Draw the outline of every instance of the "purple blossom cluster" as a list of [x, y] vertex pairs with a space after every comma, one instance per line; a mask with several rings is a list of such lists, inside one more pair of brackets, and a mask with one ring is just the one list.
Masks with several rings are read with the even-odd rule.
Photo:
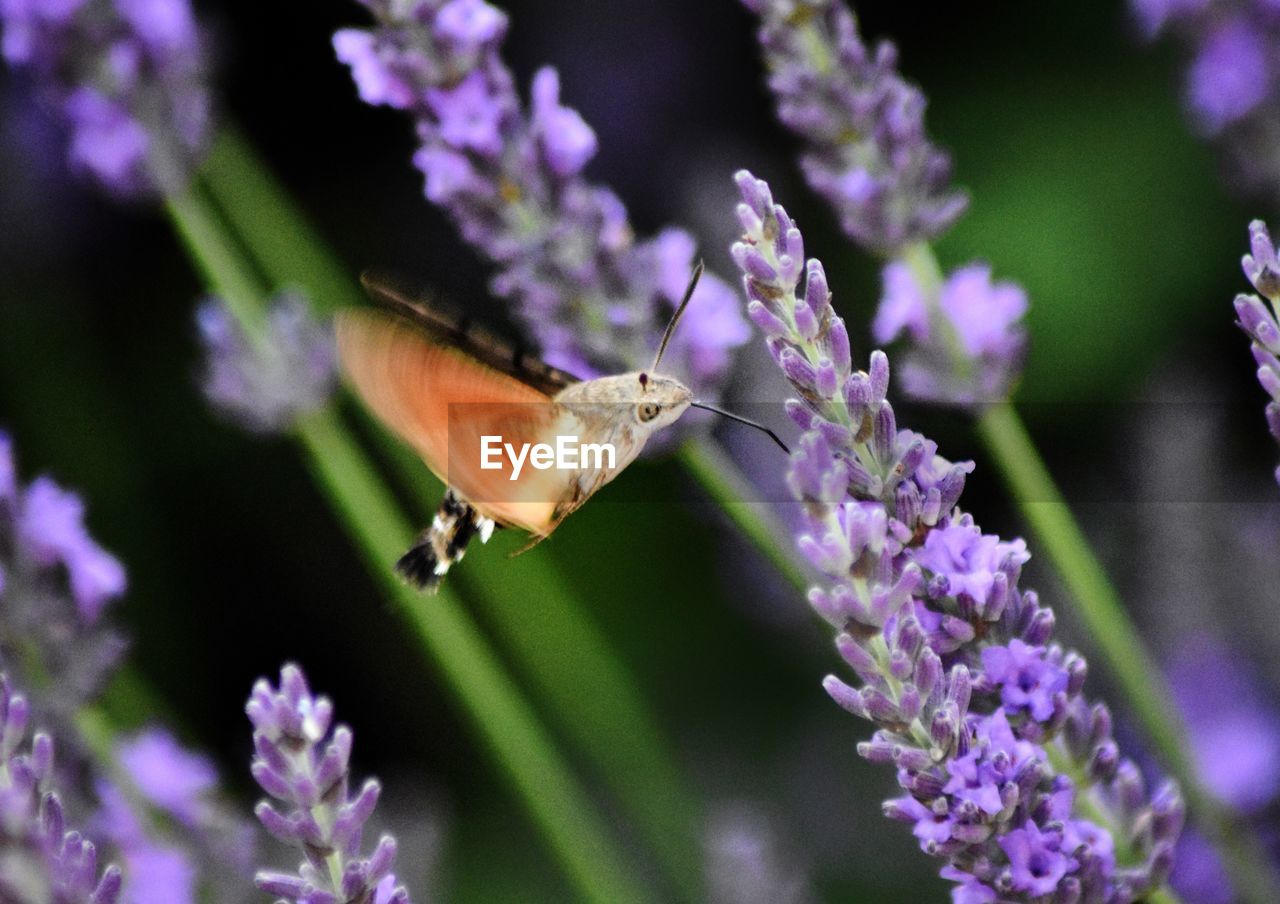
[[305, 858], [296, 874], [261, 871], [254, 880], [263, 891], [302, 904], [409, 904], [410, 897], [391, 872], [396, 852], [395, 838], [384, 834], [369, 857], [361, 857], [362, 830], [375, 808], [382, 789], [375, 779], [367, 780], [353, 798], [349, 791], [349, 766], [353, 737], [349, 728], [340, 725], [330, 733], [333, 711], [328, 698], [313, 696], [300, 669], [292, 664], [282, 667], [279, 687], [272, 687], [264, 678], [256, 683], [245, 709], [254, 727], [253, 777], [274, 801], [262, 800], [254, 812], [271, 835], [302, 852]]
[[[106, 607], [122, 595], [127, 584], [124, 566], [93, 539], [86, 526], [83, 500], [44, 475], [24, 485], [19, 482], [11, 439], [0, 432], [0, 604], [0, 665], [22, 682], [40, 689], [42, 706], [64, 718], [96, 692], [124, 649], [123, 640], [100, 620]], [[58, 682], [37, 682], [24, 669], [35, 661], [45, 673], [58, 676]]]
[[189, 0], [0, 0], [0, 52], [11, 67], [25, 73], [68, 131], [69, 160], [74, 170], [87, 174], [112, 193], [126, 197], [171, 193], [181, 188], [208, 141], [211, 103], [206, 88], [202, 41]]
[[[23, 485], [18, 480], [10, 440], [0, 435], [0, 668], [31, 686], [41, 716], [50, 722], [51, 733], [36, 735], [35, 751], [56, 735], [73, 756], [69, 772], [82, 780], [64, 788], [77, 806], [96, 799], [97, 809], [87, 826], [95, 840], [121, 864], [107, 892], [137, 904], [193, 904], [197, 901], [241, 901], [243, 885], [252, 869], [253, 839], [248, 824], [217, 796], [217, 776], [209, 760], [186, 751], [163, 729], [150, 729], [118, 743], [115, 753], [105, 761], [87, 754], [75, 719], [93, 700], [120, 660], [125, 640], [105, 623], [104, 611], [125, 589], [124, 567], [92, 539], [85, 528], [83, 501], [45, 476]], [[0, 740], [0, 757], [11, 760], [27, 718], [28, 704], [0, 681], [0, 701], [12, 732], [12, 743]], [[77, 834], [65, 854], [84, 886], [93, 871], [94, 846]], [[30, 789], [23, 785], [13, 797], [33, 821], [47, 810], [61, 821], [61, 802], [21, 804]], [[0, 817], [11, 835], [24, 830], [21, 812]], [[83, 904], [91, 890], [69, 885], [68, 900]], [[12, 875], [0, 863], [0, 900], [11, 900], [3, 892]], [[157, 815], [169, 823], [169, 830], [157, 832]], [[203, 898], [196, 894], [203, 880]]]
[[[1257, 295], [1237, 294], [1235, 305], [1239, 324], [1252, 339], [1251, 350], [1258, 367], [1257, 374], [1258, 380], [1271, 397], [1265, 409], [1266, 417], [1272, 436], [1280, 443], [1280, 320], [1280, 261], [1265, 223], [1256, 219], [1249, 225], [1251, 252], [1245, 255], [1242, 262], [1245, 274], [1254, 287], [1269, 302], [1270, 307]], [[1280, 483], [1280, 466], [1276, 471], [1276, 479]]]
[[314, 317], [305, 298], [287, 292], [272, 302], [260, 336], [248, 336], [223, 303], [215, 298], [197, 308], [196, 321], [205, 356], [202, 388], [209, 402], [232, 421], [252, 431], [265, 433], [286, 430], [297, 418], [328, 403], [336, 384], [336, 357], [330, 333]]
[[900, 373], [905, 391], [913, 397], [968, 406], [1007, 398], [1022, 367], [1027, 337], [1021, 320], [1029, 305], [1024, 290], [1014, 282], [993, 282], [990, 266], [974, 263], [956, 269], [943, 281], [920, 279], [919, 269], [901, 259], [887, 264], [883, 271], [884, 293], [871, 329], [877, 343], [890, 343], [903, 336], [910, 339]]
[[[413, 160], [425, 176], [425, 196], [448, 213], [466, 239], [498, 267], [490, 289], [515, 303], [516, 315], [538, 342], [547, 361], [585, 378], [649, 365], [659, 335], [685, 290], [695, 255], [695, 240], [681, 228], [667, 228], [649, 240], [636, 239], [622, 201], [608, 189], [588, 182], [581, 173], [598, 148], [595, 134], [578, 113], [562, 103], [556, 70], [544, 67], [535, 74], [526, 108], [498, 51], [507, 31], [507, 15], [482, 0], [361, 0], [377, 20], [374, 29], [344, 29], [333, 36], [337, 56], [350, 67], [362, 100], [403, 110], [413, 116], [420, 145]], [[730, 364], [730, 351], [750, 338], [729, 284], [709, 274], [704, 276], [665, 360], [701, 394], [712, 392]]]
[[1273, 3], [1262, 0], [1131, 0], [1131, 8], [1140, 30], [1148, 40], [1169, 32], [1177, 36], [1191, 56], [1185, 75], [1184, 98], [1197, 127], [1205, 136], [1222, 138], [1238, 172], [1251, 187], [1274, 190], [1280, 186], [1280, 170], [1273, 161], [1280, 146], [1280, 33], [1280, 18]]
[[7, 675], [0, 673], [0, 846], [4, 851], [4, 862], [0, 870], [0, 899], [7, 901], [38, 900], [58, 904], [116, 904], [121, 900], [122, 872], [114, 864], [99, 872], [97, 848], [82, 833], [68, 828], [59, 794], [52, 789], [54, 747], [51, 735], [38, 731], [26, 744], [30, 708], [25, 697], [13, 691]]
[[839, 0], [743, 0], [761, 20], [759, 35], [780, 120], [804, 140], [800, 164], [811, 186], [833, 206], [847, 235], [857, 243], [890, 259], [883, 271], [884, 291], [873, 328], [878, 343], [909, 340], [901, 372], [905, 391], [916, 398], [968, 407], [1007, 398], [1021, 369], [1026, 340], [1022, 319], [1028, 305], [1024, 291], [1013, 283], [992, 281], [990, 266], [978, 263], [960, 267], [944, 279], [925, 243], [945, 231], [965, 210], [967, 197], [951, 186], [949, 157], [930, 142], [924, 127], [925, 100], [919, 89], [903, 80], [896, 70], [896, 50], [888, 41], [870, 49], [861, 39], [853, 13]]
[[[1197, 773], [1207, 790], [1260, 827], [1266, 824], [1268, 812], [1280, 793], [1280, 712], [1239, 650], [1205, 634], [1189, 636], [1169, 663], [1167, 673], [1174, 696], [1188, 729], [1190, 750]], [[1185, 900], [1205, 904], [1228, 904], [1236, 898], [1231, 876], [1216, 850], [1204, 837], [1189, 829], [1179, 841], [1176, 864], [1169, 883]]]
[[253, 871], [256, 839], [252, 826], [218, 797], [219, 777], [211, 760], [187, 749], [166, 729], [154, 726], [116, 741], [114, 755], [115, 769], [98, 769], [93, 790], [100, 807], [91, 825], [97, 837], [112, 845], [125, 871], [125, 898], [128, 902], [178, 904], [241, 902]]
[[862, 757], [895, 767], [903, 796], [885, 803], [886, 815], [911, 824], [923, 850], [947, 860], [942, 875], [955, 881], [956, 904], [1016, 901], [1128, 902], [1160, 887], [1168, 876], [1185, 809], [1175, 785], [1167, 784], [1148, 797], [1138, 766], [1118, 752], [1107, 707], [1084, 699], [1085, 660], [1052, 642], [1054, 613], [1017, 584], [1028, 553], [1024, 543], [987, 535], [957, 506], [972, 463], [951, 463], [937, 455], [936, 443], [898, 425], [888, 399], [889, 363], [883, 352], [873, 352], [867, 371], [853, 369], [846, 327], [833, 310], [822, 264], [805, 258], [802, 235], [764, 183], [744, 171], [736, 177], [743, 201], [736, 211], [745, 235], [732, 252], [743, 273], [750, 317], [765, 334], [769, 350], [799, 396], [786, 407], [803, 432], [786, 479], [807, 513], [797, 546], [829, 580], [810, 591], [810, 602], [837, 630], [836, 649], [860, 680], [856, 686], [830, 675], [825, 688], [842, 707], [878, 726], [872, 738], [858, 746]]
[[925, 98], [921, 91], [898, 75], [896, 47], [887, 40], [870, 49], [861, 39], [853, 13], [839, 0], [742, 0], [761, 20], [759, 35], [780, 120], [806, 142], [800, 164], [811, 186], [835, 207], [844, 230], [859, 244], [891, 256], [917, 241], [929, 239], [945, 231], [964, 211], [968, 199], [950, 185], [951, 167], [948, 155], [929, 141], [924, 125]]

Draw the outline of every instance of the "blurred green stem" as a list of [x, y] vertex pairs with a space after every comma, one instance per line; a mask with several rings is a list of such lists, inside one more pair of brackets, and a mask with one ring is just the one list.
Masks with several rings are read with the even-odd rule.
[[[456, 598], [445, 589], [429, 600], [398, 581], [385, 558], [389, 551], [407, 548], [414, 535], [369, 463], [330, 409], [301, 420], [296, 432], [321, 487], [330, 498], [374, 574], [435, 661], [562, 862], [572, 882], [586, 899], [603, 902], [648, 900], [648, 895], [635, 883], [613, 841], [613, 833], [559, 755], [546, 732]], [[170, 200], [167, 208], [179, 234], [208, 283], [247, 329], [255, 329], [263, 314], [262, 292], [248, 263], [198, 186]]]
[[759, 492], [745, 477], [723, 448], [708, 435], [704, 434], [688, 439], [679, 450], [680, 460], [709, 496], [721, 507], [728, 518], [784, 578], [804, 591], [813, 583], [790, 544], [783, 539], [791, 536], [786, 527], [778, 523], [771, 510], [765, 504], [746, 501]]
[[[700, 818], [695, 797], [688, 791], [657, 721], [635, 679], [590, 617], [587, 604], [544, 554], [532, 554], [490, 567], [469, 567], [450, 575], [450, 582], [486, 614], [485, 622], [501, 637], [504, 648], [531, 682], [556, 726], [608, 784], [688, 901], [701, 898], [700, 866], [694, 832]], [[220, 134], [202, 176], [216, 204], [271, 285], [300, 287], [320, 310], [330, 311], [363, 301], [359, 287], [238, 131], [231, 127]], [[419, 459], [378, 425], [373, 431], [427, 521], [434, 514], [443, 490]], [[582, 694], [584, 679], [591, 681], [592, 693]]]

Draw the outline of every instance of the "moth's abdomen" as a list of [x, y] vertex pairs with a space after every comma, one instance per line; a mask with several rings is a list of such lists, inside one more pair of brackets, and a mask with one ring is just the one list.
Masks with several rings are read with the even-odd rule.
[[494, 521], [482, 515], [452, 489], [448, 489], [430, 527], [422, 532], [413, 546], [397, 561], [395, 569], [404, 579], [420, 589], [434, 593], [452, 564], [462, 559], [469, 543], [476, 536], [486, 543], [496, 526]]

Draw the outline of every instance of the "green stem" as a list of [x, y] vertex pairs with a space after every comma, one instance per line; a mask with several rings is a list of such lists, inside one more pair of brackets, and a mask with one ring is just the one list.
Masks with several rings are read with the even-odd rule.
[[590, 899], [604, 901], [643, 901], [649, 898], [628, 876], [622, 857], [612, 848], [612, 832], [559, 757], [551, 741], [477, 629], [447, 588], [428, 600], [395, 578], [387, 554], [408, 547], [415, 533], [395, 509], [394, 503], [369, 463], [331, 411], [323, 411], [304, 420], [298, 427], [313, 472], [356, 540], [370, 566], [457, 693], [477, 728], [484, 736], [582, 892]]
[[[545, 548], [503, 560], [469, 562], [448, 578], [484, 611], [486, 626], [498, 635], [521, 671], [550, 705], [548, 714], [608, 785], [675, 881], [684, 900], [702, 900], [700, 857], [692, 832], [700, 817], [698, 804], [687, 788], [655, 718], [630, 669], [613, 653], [609, 641], [590, 617], [586, 607]], [[433, 514], [445, 489], [408, 448], [377, 428], [393, 467], [425, 519]], [[583, 679], [590, 681], [591, 693], [583, 694]], [[485, 558], [501, 555], [495, 550], [484, 553]]]
[[1016, 410], [1008, 404], [986, 408], [977, 421], [978, 434], [1000, 470], [1018, 506], [1074, 600], [1081, 617], [1125, 695], [1129, 705], [1150, 736], [1166, 766], [1182, 780], [1192, 772], [1184, 740], [1187, 733], [1172, 702], [1160, 672], [1043, 461]]
[[778, 523], [765, 503], [746, 502], [757, 492], [722, 448], [707, 435], [689, 439], [679, 450], [679, 459], [705, 491], [723, 510], [729, 519], [783, 577], [803, 591], [813, 583], [790, 544], [781, 539], [791, 535], [786, 527]]
[[[373, 469], [331, 410], [323, 410], [300, 421], [296, 432], [315, 475], [374, 574], [440, 670], [564, 866], [571, 881], [586, 899], [603, 902], [648, 900], [648, 895], [635, 883], [612, 841], [612, 832], [558, 754], [553, 743], [461, 605], [447, 589], [429, 600], [398, 581], [389, 567], [388, 552], [406, 548], [414, 536]], [[234, 315], [246, 325], [261, 321], [263, 294], [227, 231], [197, 188], [170, 199], [168, 210], [194, 261], [214, 291], [223, 296]]]
[[[496, 633], [518, 672], [531, 681], [538, 698], [548, 703], [547, 715], [613, 791], [687, 901], [701, 898], [700, 865], [693, 830], [700, 816], [652, 712], [635, 679], [589, 616], [587, 605], [542, 552], [487, 566], [475, 561], [451, 576], [449, 581], [484, 612], [486, 626]], [[298, 285], [320, 310], [333, 310], [365, 301], [361, 290], [240, 133], [231, 127], [220, 134], [202, 175], [218, 208], [273, 286]], [[434, 514], [443, 490], [417, 457], [377, 426], [372, 429], [427, 521]], [[589, 676], [593, 692], [582, 694], [583, 676]]]
[[1007, 404], [986, 408], [977, 421], [979, 435], [1002, 474], [1019, 509], [1074, 600], [1081, 617], [1131, 708], [1153, 743], [1165, 767], [1179, 781], [1192, 812], [1232, 865], [1234, 880], [1243, 899], [1263, 904], [1280, 900], [1280, 878], [1252, 831], [1202, 787], [1186, 752], [1187, 731], [1172, 701], [1162, 673], [1146, 648], [1114, 588], [1075, 519], [1014, 407]]

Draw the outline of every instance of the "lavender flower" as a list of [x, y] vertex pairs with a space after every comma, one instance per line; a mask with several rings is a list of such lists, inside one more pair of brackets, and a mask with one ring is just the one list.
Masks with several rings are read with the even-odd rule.
[[947, 154], [929, 143], [923, 121], [925, 98], [918, 88], [902, 79], [896, 70], [897, 50], [889, 41], [870, 48], [861, 40], [853, 13], [838, 0], [742, 0], [761, 20], [759, 37], [781, 121], [806, 142], [800, 163], [811, 186], [833, 205], [847, 234], [861, 245], [892, 256], [914, 242], [930, 239], [945, 231], [967, 207], [966, 195], [950, 187], [950, 162]]
[[1026, 335], [1021, 320], [1027, 309], [1026, 293], [1013, 282], [992, 282], [990, 267], [976, 263], [954, 270], [944, 282], [918, 278], [917, 269], [902, 259], [887, 264], [883, 270], [884, 294], [871, 330], [877, 342], [890, 343], [904, 334], [911, 340], [901, 374], [906, 392], [914, 397], [966, 406], [1008, 398], [1024, 357]]
[[188, 852], [178, 845], [158, 840], [144, 823], [138, 811], [120, 787], [106, 779], [98, 778], [95, 790], [101, 806], [93, 824], [96, 834], [113, 845], [124, 863], [124, 898], [132, 904], [196, 904], [198, 876], [197, 869]]
[[815, 898], [805, 871], [790, 861], [766, 818], [739, 806], [714, 815], [704, 839], [709, 904], [807, 904]]
[[744, 0], [761, 18], [760, 36], [781, 121], [805, 140], [800, 163], [812, 187], [834, 207], [847, 234], [858, 243], [891, 258], [883, 271], [884, 293], [872, 330], [878, 343], [889, 343], [903, 335], [911, 341], [901, 373], [906, 392], [917, 398], [965, 406], [1006, 399], [1021, 368], [1026, 336], [1021, 321], [1028, 305], [1024, 291], [1010, 282], [993, 283], [990, 268], [982, 263], [960, 267], [944, 280], [925, 242], [947, 229], [965, 209], [966, 197], [949, 187], [949, 158], [929, 143], [923, 126], [924, 96], [895, 71], [896, 51], [887, 41], [871, 51], [859, 37], [853, 13], [837, 0]]
[[12, 690], [7, 675], [0, 673], [0, 845], [6, 854], [0, 863], [0, 898], [7, 901], [39, 900], [59, 904], [116, 904], [121, 899], [122, 877], [119, 867], [109, 866], [99, 874], [96, 846], [79, 832], [66, 828], [64, 810], [58, 794], [50, 788], [53, 771], [53, 741], [48, 734], [36, 732], [29, 746], [25, 746], [30, 709], [25, 698]]
[[[96, 692], [124, 649], [123, 639], [100, 620], [105, 608], [124, 593], [126, 582], [124, 566], [91, 537], [84, 522], [85, 508], [80, 498], [44, 475], [24, 486], [18, 481], [11, 440], [0, 432], [0, 602], [0, 665], [40, 689], [42, 707], [55, 717], [65, 719]], [[24, 670], [35, 661], [45, 675], [58, 676], [54, 683], [41, 676], [27, 676]]]
[[1280, 147], [1280, 57], [1274, 49], [1280, 36], [1280, 20], [1272, 3], [1242, 0], [1131, 0], [1132, 11], [1144, 36], [1151, 40], [1163, 32], [1174, 33], [1190, 54], [1185, 83], [1186, 102], [1196, 126], [1205, 136], [1220, 138], [1247, 188], [1276, 192], [1280, 187], [1280, 170], [1273, 161]]
[[335, 388], [335, 357], [330, 335], [312, 316], [305, 298], [288, 292], [274, 300], [261, 336], [251, 338], [241, 329], [223, 303], [217, 300], [206, 301], [197, 311], [197, 323], [206, 358], [202, 383], [205, 395], [212, 405], [233, 421], [254, 432], [272, 432], [286, 429], [299, 417], [326, 404]]
[[367, 780], [353, 799], [349, 795], [349, 762], [353, 733], [341, 724], [331, 734], [332, 706], [327, 698], [313, 696], [300, 669], [292, 664], [282, 667], [279, 688], [273, 688], [264, 678], [256, 683], [245, 709], [254, 727], [255, 755], [252, 766], [253, 777], [274, 801], [262, 800], [254, 811], [266, 829], [280, 840], [301, 850], [305, 858], [296, 875], [261, 871], [254, 880], [261, 890], [301, 904], [328, 902], [352, 904], [410, 904], [407, 890], [396, 885], [392, 870], [396, 849], [395, 838], [384, 834], [369, 857], [360, 857], [362, 828], [374, 810], [381, 790], [376, 779]]
[[[1168, 666], [1168, 677], [1176, 700], [1189, 731], [1190, 751], [1202, 784], [1217, 798], [1258, 823], [1266, 820], [1266, 809], [1280, 793], [1280, 714], [1267, 698], [1264, 690], [1237, 650], [1211, 637], [1194, 635], [1186, 639]], [[1169, 883], [1188, 901], [1223, 904], [1235, 899], [1230, 874], [1211, 845], [1199, 835], [1188, 831], [1179, 842], [1177, 864]]]
[[1237, 652], [1221, 642], [1203, 636], [1188, 638], [1168, 667], [1170, 685], [1189, 730], [1192, 757], [1205, 787], [1221, 800], [1242, 813], [1257, 813], [1280, 794], [1280, 715]]
[[[254, 868], [256, 839], [252, 826], [218, 795], [219, 777], [210, 759], [185, 748], [166, 729], [153, 726], [117, 741], [115, 755], [122, 781], [127, 781], [128, 793], [118, 784], [99, 777], [95, 790], [102, 807], [97, 819], [101, 837], [114, 843], [125, 865], [125, 898], [136, 903], [178, 904], [183, 901], [240, 901]], [[168, 830], [163, 836], [154, 830], [158, 821]]]
[[69, 137], [68, 157], [73, 168], [88, 175], [114, 194], [127, 197], [174, 192], [181, 188], [207, 144], [210, 117], [202, 42], [188, 1], [181, 0], [0, 0], [0, 24], [4, 25], [0, 51], [11, 66], [27, 75], [49, 108], [65, 123]]
[[[1246, 275], [1257, 291], [1269, 301], [1270, 309], [1258, 295], [1236, 295], [1235, 304], [1239, 324], [1252, 339], [1251, 351], [1258, 366], [1257, 374], [1258, 380], [1271, 397], [1265, 409], [1267, 420], [1272, 436], [1280, 443], [1280, 323], [1276, 320], [1280, 313], [1280, 270], [1275, 246], [1264, 223], [1259, 219], [1250, 224], [1251, 253], [1244, 256], [1242, 263]], [[1280, 483], [1280, 466], [1276, 471], [1276, 479]]]
[[[549, 67], [536, 72], [527, 109], [498, 51], [507, 29], [507, 15], [481, 0], [362, 0], [378, 23], [372, 30], [344, 29], [333, 36], [337, 56], [350, 67], [362, 100], [406, 111], [414, 118], [420, 146], [413, 159], [426, 178], [425, 197], [444, 208], [466, 239], [498, 267], [490, 289], [515, 303], [517, 316], [537, 340], [548, 362], [584, 377], [648, 366], [657, 338], [682, 295], [693, 264], [695, 242], [684, 230], [669, 228], [648, 241], [635, 238], [622, 202], [608, 189], [586, 182], [581, 171], [597, 151], [597, 138], [578, 113], [562, 104], [557, 73]], [[665, 360], [702, 395], [713, 391], [729, 365], [729, 351], [750, 338], [727, 282], [706, 274]]]
[[1024, 544], [984, 534], [971, 517], [956, 508], [972, 463], [953, 464], [938, 456], [935, 443], [898, 425], [887, 396], [890, 364], [883, 352], [874, 352], [867, 371], [853, 371], [847, 331], [833, 309], [823, 268], [816, 259], [805, 262], [802, 235], [763, 182], [741, 171], [738, 216], [745, 234], [732, 252], [744, 275], [749, 315], [767, 335], [769, 350], [800, 396], [786, 407], [805, 432], [791, 461], [787, 482], [807, 513], [798, 548], [829, 580], [810, 591], [810, 604], [837, 629], [836, 648], [859, 679], [857, 687], [830, 675], [824, 685], [837, 704], [878, 726], [871, 740], [858, 745], [862, 757], [895, 767], [904, 796], [886, 802], [885, 815], [910, 824], [924, 851], [947, 859], [942, 875], [956, 881], [956, 902], [1041, 901], [1047, 893], [1082, 902], [1132, 901], [1164, 884], [1184, 814], [1180, 794], [1170, 783], [1148, 798], [1138, 767], [1118, 753], [1107, 708], [1084, 699], [1085, 660], [1051, 642], [1054, 614], [1017, 582], [1028, 555]]

